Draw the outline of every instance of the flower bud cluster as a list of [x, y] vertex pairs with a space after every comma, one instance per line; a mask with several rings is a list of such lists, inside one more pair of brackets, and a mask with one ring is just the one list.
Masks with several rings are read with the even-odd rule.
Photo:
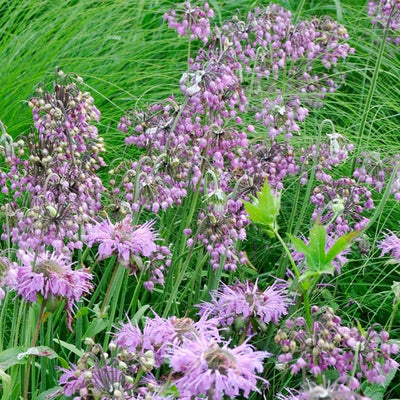
[[210, 34], [210, 19], [214, 18], [214, 12], [210, 7], [208, 3], [204, 2], [201, 7], [191, 4], [189, 0], [183, 4], [177, 5], [175, 8], [164, 14], [163, 18], [168, 22], [169, 27], [175, 29], [180, 36], [185, 36], [189, 33], [190, 40], [198, 39], [206, 43]]
[[373, 209], [374, 205], [371, 192], [364, 186], [358, 183], [353, 179], [345, 177], [316, 187], [313, 191], [310, 200], [316, 207], [313, 214], [313, 218], [319, 217], [322, 223], [329, 223], [328, 232], [339, 237], [352, 230], [361, 230], [368, 224], [368, 218], [363, 215], [364, 211]]
[[345, 138], [335, 131], [332, 133], [327, 135], [326, 139], [317, 144], [313, 143], [309, 147], [300, 149], [299, 165], [301, 165], [301, 174], [300, 183], [305, 184], [308, 180], [309, 171], [314, 168], [315, 170], [314, 174], [316, 179], [321, 182], [329, 184], [333, 182], [333, 178], [331, 172], [335, 166], [345, 162], [348, 158], [348, 156], [354, 149], [354, 145], [351, 143], [347, 143]]
[[129, 353], [126, 349], [120, 349], [113, 345], [109, 345], [109, 352], [107, 352], [98, 344], [91, 339], [87, 337], [86, 342], [88, 349], [80, 358], [76, 366], [72, 365], [70, 369], [62, 369], [63, 373], [58, 381], [62, 385], [64, 394], [69, 397], [75, 395], [74, 399], [80, 399], [85, 400], [91, 398], [114, 399], [123, 399], [132, 398], [135, 391], [134, 379], [142, 363], [151, 363], [151, 353], [146, 354], [142, 361], [134, 354]]
[[3, 225], [2, 240], [7, 240], [7, 236], [22, 249], [43, 249], [44, 245], [52, 246], [57, 252], [67, 253], [82, 246], [78, 236], [79, 228], [101, 209], [101, 196], [104, 189], [101, 181], [95, 173], [98, 168], [104, 165], [102, 154], [105, 150], [103, 140], [98, 137], [97, 129], [93, 123], [99, 120], [100, 113], [94, 105], [93, 99], [88, 92], [82, 93], [72, 78], [58, 70], [59, 83], [56, 79], [52, 93], [43, 86], [38, 86], [38, 97], [32, 98], [29, 102], [33, 112], [34, 126], [31, 131], [13, 144], [14, 151], [7, 153], [6, 160], [9, 166], [9, 172], [0, 172], [0, 185], [3, 193], [7, 195], [7, 200], [2, 207], [3, 211], [9, 213], [8, 226]]
[[[364, 183], [372, 187], [380, 193], [382, 191], [394, 172], [395, 168], [400, 164], [400, 155], [398, 154], [391, 156], [383, 157], [377, 152], [362, 152], [361, 157], [357, 159], [357, 162], [360, 166], [353, 173], [354, 178], [359, 182]], [[394, 196], [395, 200], [400, 201], [400, 174], [397, 169], [397, 172], [393, 178], [390, 191]]]
[[400, 27], [400, 2], [397, 0], [372, 0], [367, 3], [367, 11], [369, 16], [372, 17], [371, 22], [374, 25], [384, 28], [388, 27], [390, 30], [394, 31], [392, 35], [388, 36], [388, 40], [392, 42], [396, 45], [400, 45], [400, 37], [399, 33]]
[[342, 384], [348, 383], [352, 389], [357, 389], [362, 379], [366, 379], [371, 383], [384, 383], [389, 372], [398, 367], [398, 363], [391, 357], [399, 352], [399, 346], [389, 343], [389, 334], [383, 330], [379, 332], [371, 327], [364, 333], [357, 328], [352, 328], [342, 325], [341, 319], [328, 307], [320, 308], [315, 305], [312, 309], [312, 327], [310, 332], [303, 318], [299, 318], [287, 320], [284, 327], [280, 329], [275, 337], [275, 342], [281, 347], [282, 353], [277, 360], [290, 370], [292, 374], [296, 374], [303, 370], [314, 376], [318, 376], [324, 371], [332, 369], [338, 372]]

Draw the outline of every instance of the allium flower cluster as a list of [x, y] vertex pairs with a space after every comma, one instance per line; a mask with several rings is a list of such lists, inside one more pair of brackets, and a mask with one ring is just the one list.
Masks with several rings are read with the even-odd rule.
[[385, 383], [386, 375], [392, 370], [398, 368], [398, 363], [391, 357], [399, 352], [398, 345], [388, 343], [389, 334], [382, 329], [379, 333], [371, 327], [364, 334], [357, 328], [350, 328], [342, 325], [340, 317], [336, 316], [331, 308], [327, 307], [320, 309], [314, 305], [312, 309], [313, 324], [311, 332], [309, 332], [304, 319], [300, 317], [294, 320], [287, 320], [284, 327], [279, 330], [274, 341], [281, 346], [282, 352], [278, 359], [285, 367], [289, 367], [292, 374], [296, 374], [302, 371], [306, 371], [316, 376], [329, 369], [335, 369], [339, 374], [340, 382], [348, 385], [353, 390], [359, 387], [361, 379], [365, 378], [372, 383]]
[[310, 199], [312, 203], [316, 205], [313, 215], [314, 220], [318, 215], [322, 223], [329, 223], [328, 232], [333, 234], [338, 237], [354, 229], [359, 230], [363, 229], [368, 223], [368, 218], [363, 215], [364, 211], [373, 209], [374, 205], [371, 192], [366, 187], [361, 184], [357, 184], [355, 180], [346, 177], [316, 187], [313, 191]]
[[[400, 155], [398, 154], [382, 158], [378, 152], [362, 152], [361, 157], [357, 160], [358, 164], [362, 164], [353, 173], [354, 178], [356, 178], [358, 182], [364, 183], [371, 186], [380, 193], [382, 191], [394, 172], [395, 168], [400, 162]], [[400, 202], [400, 173], [397, 172], [392, 182], [390, 190], [396, 200]]]
[[[252, 12], [248, 13], [246, 20], [241, 20], [237, 15], [225, 24], [218, 40], [222, 43], [225, 53], [224, 57], [232, 63], [237, 59], [241, 65], [240, 69], [250, 75], [250, 90], [258, 93], [263, 90], [269, 93], [275, 93], [276, 100], [265, 99], [263, 109], [255, 116], [268, 127], [269, 133], [272, 138], [281, 133], [285, 133], [289, 137], [299, 129], [296, 121], [302, 121], [308, 115], [308, 110], [304, 105], [319, 105], [320, 101], [315, 101], [324, 97], [325, 93], [335, 91], [338, 85], [326, 72], [317, 73], [319, 61], [323, 64], [323, 69], [327, 70], [336, 65], [339, 59], [344, 59], [354, 51], [345, 41], [348, 37], [346, 28], [327, 17], [319, 19], [315, 18], [311, 21], [304, 21], [297, 24], [293, 23], [291, 13], [278, 5], [270, 4], [266, 9], [257, 8]], [[290, 74], [285, 97], [282, 93], [276, 83], [281, 74], [285, 74], [290, 62]], [[214, 47], [210, 46], [215, 52]]]
[[245, 226], [249, 223], [241, 201], [232, 199], [225, 202], [213, 204], [211, 201], [204, 211], [200, 211], [198, 217], [198, 227], [195, 235], [189, 238], [187, 242], [188, 246], [193, 246], [198, 242], [202, 243], [207, 251], [210, 255], [210, 262], [215, 271], [223, 265], [224, 269], [229, 270], [235, 270], [239, 264], [245, 264], [247, 261], [245, 254], [235, 248], [235, 242], [246, 238]]
[[263, 124], [268, 127], [268, 135], [273, 141], [278, 135], [285, 134], [286, 138], [290, 138], [293, 133], [299, 133], [300, 128], [296, 121], [300, 122], [304, 121], [309, 112], [307, 108], [301, 106], [300, 98], [293, 96], [285, 102], [278, 88], [277, 91], [277, 97], [273, 100], [269, 98], [265, 99], [261, 111], [255, 114], [255, 121], [262, 121]]
[[49, 252], [37, 253], [20, 250], [16, 253], [22, 265], [15, 265], [16, 271], [16, 276], [10, 286], [22, 297], [28, 302], [35, 303], [40, 300], [45, 301], [47, 309], [51, 310], [58, 301], [66, 301], [65, 307], [67, 314], [67, 320], [69, 328], [71, 329], [72, 316], [73, 308], [76, 302], [80, 301], [82, 297], [90, 292], [92, 288], [91, 280], [92, 276], [87, 269], [79, 269], [73, 270], [71, 262], [67, 256]]
[[88, 92], [82, 93], [72, 78], [58, 70], [60, 82], [56, 81], [52, 93], [43, 86], [38, 87], [38, 97], [32, 98], [29, 102], [33, 112], [34, 128], [19, 140], [9, 145], [5, 152], [5, 160], [9, 167], [9, 172], [0, 171], [0, 184], [2, 191], [8, 198], [2, 207], [7, 214], [10, 226], [4, 226], [1, 238], [6, 241], [8, 237], [22, 249], [43, 250], [45, 245], [51, 246], [58, 252], [68, 252], [82, 246], [78, 234], [81, 225], [95, 215], [101, 208], [100, 198], [104, 188], [95, 171], [104, 164], [101, 155], [104, 151], [104, 145], [93, 123], [99, 120], [100, 113], [93, 104], [93, 99]]
[[16, 270], [15, 267], [7, 257], [1, 256], [0, 257], [0, 303], [1, 305], [1, 300], [4, 298], [6, 294], [4, 288], [13, 286], [15, 283], [16, 274]]
[[234, 348], [230, 348], [227, 343], [220, 343], [213, 339], [200, 336], [192, 340], [184, 338], [182, 344], [173, 348], [170, 358], [170, 364], [173, 371], [180, 375], [175, 381], [181, 396], [189, 398], [201, 395], [213, 400], [221, 400], [225, 395], [234, 398], [242, 393], [247, 399], [251, 391], [258, 392], [257, 381], [262, 379], [255, 374], [263, 371], [263, 360], [269, 354], [261, 351], [254, 351], [250, 345], [244, 343]]
[[334, 167], [345, 162], [348, 158], [348, 154], [353, 151], [354, 147], [353, 143], [346, 143], [345, 137], [334, 131], [332, 133], [327, 135], [327, 141], [324, 141], [318, 144], [313, 144], [306, 148], [301, 148], [300, 150], [299, 165], [301, 165], [301, 174], [300, 183], [305, 184], [308, 180], [308, 175], [311, 168], [315, 168], [315, 177], [317, 180], [328, 184], [334, 181], [331, 172]]
[[244, 283], [239, 282], [230, 286], [223, 284], [221, 288], [213, 293], [211, 302], [204, 302], [198, 305], [200, 315], [208, 315], [216, 318], [220, 326], [224, 328], [234, 326], [240, 331], [244, 329], [247, 333], [256, 332], [261, 326], [264, 330], [269, 323], [277, 324], [279, 320], [282, 316], [287, 314], [287, 309], [291, 302], [287, 294], [287, 289], [277, 284], [272, 285], [263, 291], [259, 289], [257, 281], [255, 284], [248, 281]]
[[[377, 0], [373, 1], [369, 1], [367, 4], [367, 11], [369, 16], [372, 17], [371, 22], [373, 25], [377, 25], [384, 28], [387, 27], [391, 30], [396, 31], [400, 31], [400, 3], [396, 0]], [[393, 36], [389, 36], [388, 40], [390, 40], [396, 45], [400, 45], [400, 39], [399, 32], [393, 32]]]
[[168, 23], [169, 27], [175, 29], [180, 36], [186, 36], [189, 32], [190, 36], [190, 40], [198, 39], [206, 43], [210, 34], [210, 18], [214, 18], [214, 13], [207, 2], [204, 2], [201, 7], [191, 4], [189, 0], [183, 4], [177, 5], [176, 8], [172, 9], [167, 13], [165, 13], [163, 17]]
[[129, 353], [126, 349], [121, 350], [111, 343], [109, 347], [108, 353], [98, 344], [94, 343], [91, 339], [85, 339], [88, 345], [88, 349], [79, 360], [76, 366], [72, 365], [69, 369], [62, 369], [63, 373], [59, 379], [59, 383], [62, 387], [63, 393], [67, 396], [73, 396], [74, 400], [86, 400], [90, 398], [98, 398], [102, 400], [111, 399], [142, 399], [140, 392], [149, 392], [148, 388], [140, 382], [135, 382], [135, 375], [141, 366], [144, 372], [151, 370], [154, 363], [154, 358], [150, 351], [140, 357], [133, 353]]
[[300, 169], [296, 162], [294, 150], [292, 146], [287, 143], [279, 143], [274, 141], [268, 145], [257, 144], [251, 145], [242, 152], [238, 165], [233, 172], [235, 181], [235, 188], [238, 192], [238, 196], [243, 199], [249, 201], [250, 199], [249, 195], [257, 196], [256, 194], [263, 186], [267, 177], [270, 186], [278, 189], [282, 189], [284, 179], [289, 175], [296, 175]]

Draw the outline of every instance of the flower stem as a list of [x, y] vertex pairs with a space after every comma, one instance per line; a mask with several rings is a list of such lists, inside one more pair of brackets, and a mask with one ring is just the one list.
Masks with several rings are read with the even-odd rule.
[[304, 284], [300, 283], [300, 273], [295, 262], [294, 261], [289, 249], [284, 241], [275, 228], [274, 232], [280, 242], [286, 253], [288, 257], [293, 270], [301, 288], [303, 292], [305, 312], [306, 316], [306, 320], [307, 326], [311, 333], [312, 327], [311, 313], [308, 287], [308, 279]]
[[386, 330], [390, 335], [390, 332], [392, 328], [393, 322], [398, 310], [400, 302], [398, 301], [397, 300], [393, 307], [392, 312], [390, 317], [388, 326]]
[[[39, 334], [41, 324], [44, 313], [45, 306], [46, 302], [45, 298], [41, 304], [41, 305], [38, 318], [33, 337], [31, 343], [30, 347], [35, 347]], [[29, 357], [27, 364], [27, 365], [24, 384], [24, 391], [23, 398], [24, 400], [28, 400], [28, 393], [30, 374], [31, 364], [31, 360]]]
[[100, 311], [100, 315], [103, 315], [106, 308], [111, 294], [111, 290], [118, 271], [119, 264], [116, 264], [113, 271], [110, 282], [107, 288], [107, 290], [105, 296], [103, 300], [102, 306]]

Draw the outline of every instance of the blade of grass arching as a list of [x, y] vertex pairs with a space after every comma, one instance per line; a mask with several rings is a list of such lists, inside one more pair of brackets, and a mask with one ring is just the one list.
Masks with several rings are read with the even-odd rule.
[[337, 21], [342, 23], [343, 21], [343, 12], [341, 4], [339, 0], [334, 0], [334, 2], [336, 10]]
[[389, 34], [390, 18], [389, 18], [382, 37], [377, 58], [375, 64], [371, 81], [369, 89], [362, 113], [359, 127], [356, 138], [356, 156], [353, 161], [351, 171], [354, 172], [356, 164], [356, 159], [360, 152], [360, 145], [362, 141], [364, 136], [364, 132], [373, 97], [375, 92], [376, 87], [380, 71], [383, 55], [386, 45], [388, 34]]

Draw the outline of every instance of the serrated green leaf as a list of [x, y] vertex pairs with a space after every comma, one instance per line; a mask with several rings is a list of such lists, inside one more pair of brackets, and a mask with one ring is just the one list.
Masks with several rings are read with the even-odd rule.
[[305, 257], [308, 271], [302, 274], [301, 280], [317, 275], [326, 274], [334, 274], [335, 268], [332, 262], [345, 248], [347, 248], [354, 238], [358, 236], [360, 231], [351, 232], [340, 237], [330, 248], [326, 254], [325, 252], [327, 231], [323, 225], [317, 220], [310, 232], [310, 240], [308, 246], [301, 240], [290, 235], [289, 236], [296, 251], [301, 252]]
[[290, 235], [288, 235], [292, 242], [292, 244], [296, 251], [301, 253], [306, 257], [307, 265], [310, 261], [312, 264], [313, 260], [311, 249], [300, 239], [289, 234]]
[[271, 236], [273, 236], [278, 227], [277, 226], [276, 220], [279, 214], [280, 206], [280, 196], [273, 193], [271, 188], [266, 180], [261, 192], [257, 192], [257, 196], [252, 203], [242, 200], [246, 211], [249, 215], [251, 221], [254, 223], [260, 224], [265, 231]]
[[325, 253], [326, 239], [326, 230], [324, 226], [317, 220], [313, 227], [310, 231], [310, 242], [309, 244], [311, 251], [313, 259], [313, 264], [318, 267], [325, 265], [326, 261]]
[[79, 319], [78, 318], [83, 316], [88, 315], [89, 311], [89, 308], [87, 307], [83, 307], [78, 310], [78, 311], [75, 315], [75, 319]]
[[352, 241], [359, 235], [360, 231], [354, 231], [340, 237], [336, 241], [331, 247], [328, 252], [327, 251], [326, 258], [327, 262], [332, 262], [334, 259], [336, 257], [351, 244]]

